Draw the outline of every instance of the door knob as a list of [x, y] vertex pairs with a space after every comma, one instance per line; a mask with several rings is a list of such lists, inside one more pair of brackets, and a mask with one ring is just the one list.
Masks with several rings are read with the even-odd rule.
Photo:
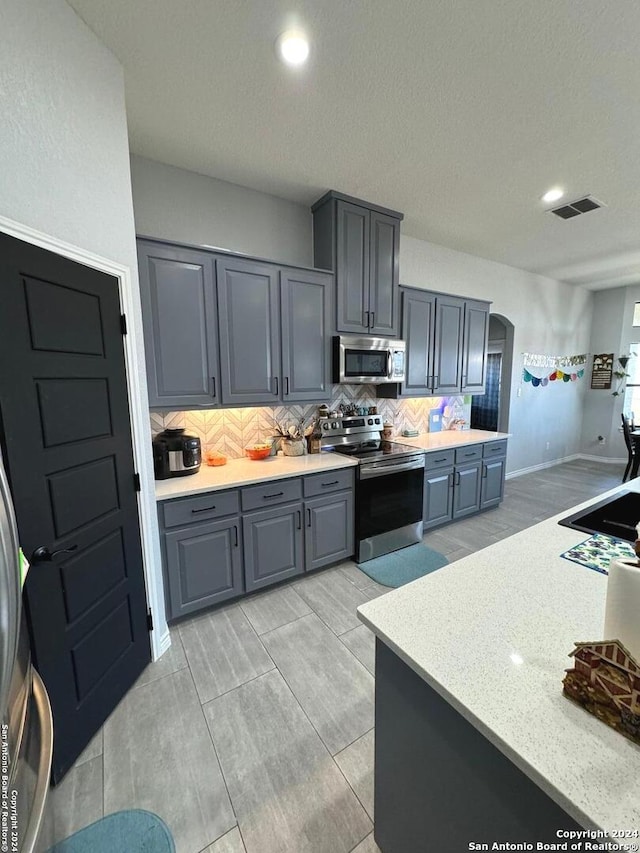
[[45, 562], [49, 562], [55, 559], [58, 555], [63, 554], [70, 553], [77, 550], [78, 545], [73, 545], [65, 549], [59, 549], [55, 551], [51, 552], [47, 546], [40, 546], [33, 551], [30, 562], [32, 563]]

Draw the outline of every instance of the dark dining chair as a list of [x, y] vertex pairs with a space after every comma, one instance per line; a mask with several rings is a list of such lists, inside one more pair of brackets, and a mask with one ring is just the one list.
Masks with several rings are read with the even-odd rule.
[[622, 427], [624, 439], [628, 455], [628, 461], [623, 476], [622, 483], [626, 482], [633, 467], [637, 470], [637, 465], [633, 465], [636, 460], [636, 446], [634, 441], [631, 436], [631, 427], [628, 418], [623, 414], [621, 415], [622, 423]]

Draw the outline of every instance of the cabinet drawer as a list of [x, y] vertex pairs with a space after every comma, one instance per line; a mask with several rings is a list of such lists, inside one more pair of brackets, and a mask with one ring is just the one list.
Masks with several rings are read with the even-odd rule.
[[305, 477], [303, 483], [305, 497], [310, 497], [353, 488], [354, 477], [353, 470], [335, 470], [324, 473]]
[[425, 456], [425, 469], [428, 470], [451, 466], [454, 464], [455, 456], [455, 450], [453, 449], [427, 453]]
[[491, 457], [497, 457], [505, 455], [507, 450], [507, 439], [485, 443], [483, 446], [483, 454], [484, 458]]
[[163, 507], [163, 516], [165, 528], [188, 524], [201, 521], [214, 519], [237, 513], [239, 509], [239, 494], [237, 490], [220, 492], [216, 491], [190, 498], [165, 501]]
[[296, 479], [278, 480], [274, 482], [242, 489], [242, 509], [245, 511], [249, 510], [267, 508], [274, 505], [301, 499], [302, 495], [301, 479]]
[[473, 445], [460, 447], [455, 450], [455, 462], [457, 465], [466, 463], [472, 461], [481, 459], [483, 452], [483, 445], [477, 444], [479, 445]]

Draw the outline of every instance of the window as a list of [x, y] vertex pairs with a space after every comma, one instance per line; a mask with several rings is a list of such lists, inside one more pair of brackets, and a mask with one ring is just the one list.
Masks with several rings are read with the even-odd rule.
[[[629, 375], [624, 393], [623, 413], [633, 421], [640, 421], [640, 343], [632, 343], [629, 348], [630, 358], [626, 370]], [[638, 307], [640, 303], [636, 303], [636, 314]], [[636, 319], [634, 315], [634, 325]]]

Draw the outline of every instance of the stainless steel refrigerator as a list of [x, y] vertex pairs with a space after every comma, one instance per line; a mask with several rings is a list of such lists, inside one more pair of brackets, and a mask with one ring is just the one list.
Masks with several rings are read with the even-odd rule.
[[50, 776], [53, 744], [53, 727], [50, 705], [44, 685], [31, 663], [29, 640], [22, 604], [18, 533], [7, 478], [0, 455], [0, 737], [0, 849], [15, 853], [31, 853], [35, 851], [43, 818]]

